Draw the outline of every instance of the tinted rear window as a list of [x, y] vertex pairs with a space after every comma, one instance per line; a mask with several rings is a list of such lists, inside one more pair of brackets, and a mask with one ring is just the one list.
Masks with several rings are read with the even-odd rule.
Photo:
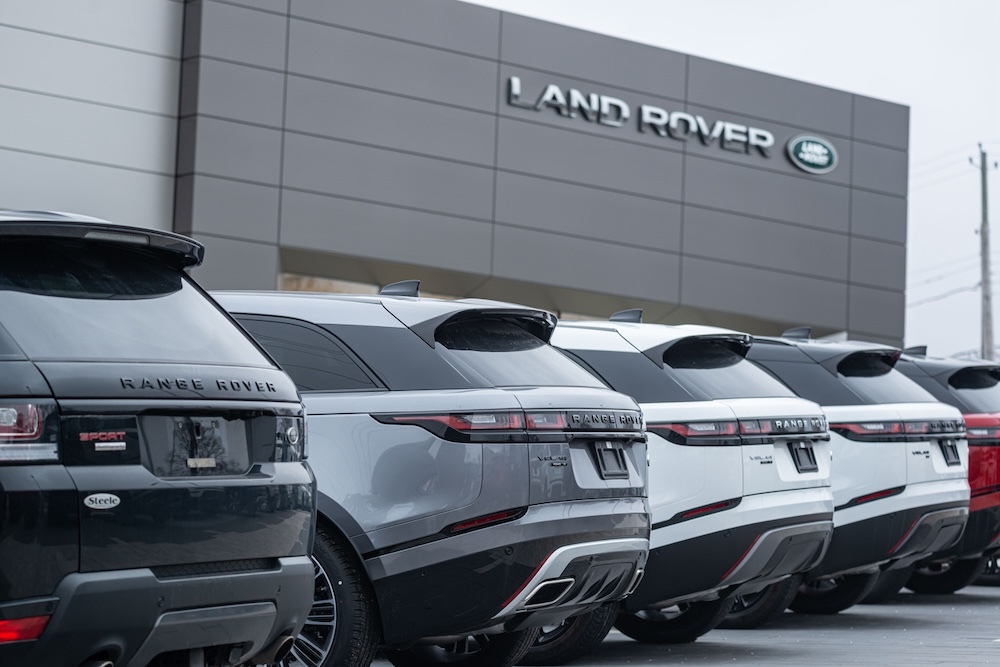
[[514, 323], [504, 320], [487, 318], [452, 322], [439, 327], [435, 334], [438, 351], [465, 376], [479, 376], [499, 387], [522, 386], [577, 386], [604, 387], [603, 383], [553, 347]]
[[1000, 375], [998, 371], [979, 368], [968, 368], [957, 371], [949, 377], [949, 390], [960, 397], [963, 402], [969, 406], [973, 412], [981, 413], [994, 412], [1000, 412]]
[[863, 402], [858, 396], [844, 385], [839, 378], [820, 365], [811, 361], [800, 362], [788, 361], [757, 361], [755, 362], [789, 386], [797, 395], [822, 405], [856, 405]]
[[664, 352], [664, 371], [692, 393], [701, 394], [711, 399], [773, 397], [791, 397], [796, 395], [784, 385], [746, 359], [741, 352], [734, 350], [730, 342], [700, 339], [679, 341]]
[[595, 372], [615, 390], [630, 396], [640, 403], [683, 402], [707, 399], [700, 394], [693, 395], [653, 361], [641, 353], [586, 350], [572, 350], [567, 353], [578, 359]]
[[7, 331], [26, 354], [34, 360], [131, 361], [198, 363], [232, 365], [271, 366], [270, 362], [236, 326], [177, 269], [171, 267], [151, 253], [124, 247], [83, 242], [21, 239], [0, 242], [0, 308]]
[[872, 352], [858, 352], [847, 356], [837, 364], [837, 368], [843, 383], [868, 404], [922, 402], [937, 402], [932, 395], [912, 380], [893, 368], [894, 361], [882, 353]]

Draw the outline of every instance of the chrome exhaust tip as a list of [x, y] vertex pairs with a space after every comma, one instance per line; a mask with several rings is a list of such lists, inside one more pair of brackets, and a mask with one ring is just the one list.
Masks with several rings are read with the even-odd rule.
[[625, 594], [626, 597], [632, 594], [638, 587], [644, 575], [644, 568], [637, 568], [636, 572], [634, 573], [633, 578], [628, 587]]
[[544, 581], [537, 585], [525, 599], [521, 606], [525, 610], [537, 609], [555, 605], [564, 598], [572, 586], [575, 582], [575, 578], [570, 577], [566, 578]]
[[89, 660], [81, 663], [80, 667], [114, 667], [114, 663], [109, 660], [103, 660], [100, 659], [96, 660]]

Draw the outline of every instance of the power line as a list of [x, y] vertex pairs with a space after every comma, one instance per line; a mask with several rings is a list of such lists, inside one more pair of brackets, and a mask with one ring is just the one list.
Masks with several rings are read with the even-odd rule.
[[923, 183], [915, 187], [910, 188], [911, 193], [914, 191], [918, 191], [941, 183], [955, 179], [962, 176], [966, 176], [969, 172], [959, 172], [952, 175], [933, 181], [927, 183]]
[[977, 253], [967, 255], [960, 257], [947, 260], [941, 262], [923, 266], [910, 270], [910, 273], [921, 273], [954, 264], [963, 263], [973, 259], [979, 260], [980, 255], [977, 251]]
[[957, 294], [966, 292], [975, 291], [980, 289], [980, 283], [976, 283], [976, 284], [969, 286], [954, 289], [938, 295], [926, 298], [906, 304], [906, 308], [913, 308], [944, 299]]
[[907, 284], [907, 289], [926, 285], [941, 281], [955, 275], [965, 273], [971, 270], [979, 268], [979, 263], [978, 260], [976, 262], [963, 267], [944, 272], [934, 275], [919, 282]]

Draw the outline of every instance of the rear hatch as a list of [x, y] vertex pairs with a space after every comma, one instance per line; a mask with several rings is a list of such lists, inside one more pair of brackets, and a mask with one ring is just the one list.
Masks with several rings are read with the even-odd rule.
[[236, 561], [244, 568], [267, 568], [272, 558], [310, 553], [312, 476], [303, 464], [304, 434], [301, 404], [290, 380], [187, 276], [181, 267], [195, 263], [181, 236], [104, 225], [86, 238], [4, 236], [0, 248], [0, 301], [7, 333], [43, 375], [57, 401], [58, 461], [64, 465], [77, 488], [80, 535], [80, 570], [89, 571], [158, 566], [164, 575], [203, 571], [207, 562]]
[[554, 322], [538, 318], [538, 311], [475, 310], [455, 315], [434, 329], [435, 346], [439, 353], [462, 373], [511, 392], [522, 406], [528, 435], [531, 484], [529, 502], [533, 504], [596, 498], [646, 497], [646, 452], [642, 416], [635, 401], [612, 390], [547, 343]]

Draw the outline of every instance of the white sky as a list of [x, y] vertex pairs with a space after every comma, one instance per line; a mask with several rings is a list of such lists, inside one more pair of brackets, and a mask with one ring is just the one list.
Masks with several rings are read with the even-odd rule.
[[[944, 356], [980, 348], [979, 274], [980, 173], [967, 162], [970, 155], [978, 160], [977, 143], [982, 141], [991, 163], [1000, 159], [1000, 3], [996, 0], [752, 0], [464, 0], [473, 3], [908, 105], [910, 109], [910, 177], [908, 217], [906, 345], [928, 344], [931, 355]], [[994, 320], [1000, 324], [1000, 171], [989, 174], [993, 266]], [[1000, 345], [1000, 328], [994, 335]]]

